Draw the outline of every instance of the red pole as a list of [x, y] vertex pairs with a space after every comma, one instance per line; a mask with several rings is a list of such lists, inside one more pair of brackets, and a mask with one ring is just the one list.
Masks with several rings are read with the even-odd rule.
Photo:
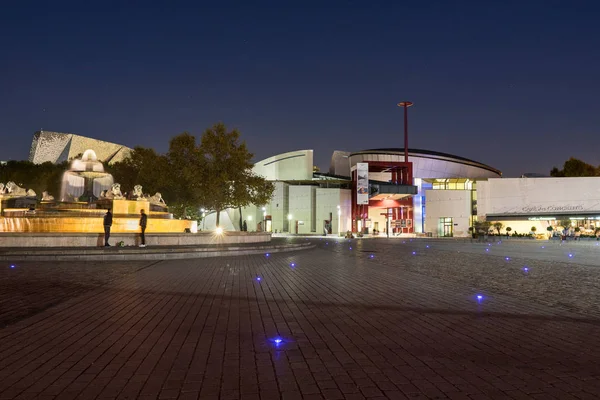
[[405, 163], [409, 162], [408, 161], [408, 110], [407, 112], [408, 107], [412, 106], [413, 104], [414, 103], [408, 101], [404, 101], [404, 102], [397, 103], [399, 107], [403, 107], [404, 109], [404, 153]]
[[408, 107], [406, 103], [404, 105], [404, 150], [405, 162], [408, 162], [408, 116], [407, 109]]

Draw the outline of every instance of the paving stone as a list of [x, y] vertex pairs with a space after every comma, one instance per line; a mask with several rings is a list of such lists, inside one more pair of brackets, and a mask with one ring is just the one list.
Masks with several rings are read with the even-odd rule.
[[[504, 398], [596, 398], [600, 388], [600, 290], [600, 248], [550, 245], [542, 251], [537, 243], [506, 243], [490, 245], [462, 241], [378, 240], [347, 241], [335, 238], [311, 239], [318, 247], [304, 252], [155, 262], [21, 263], [15, 268], [0, 267], [0, 355], [0, 398], [56, 398], [251, 399], [438, 398], [463, 399]], [[578, 262], [562, 260], [565, 251], [575, 252]], [[530, 273], [524, 276], [521, 265], [529, 265]], [[474, 296], [479, 292], [486, 297], [479, 303]]]

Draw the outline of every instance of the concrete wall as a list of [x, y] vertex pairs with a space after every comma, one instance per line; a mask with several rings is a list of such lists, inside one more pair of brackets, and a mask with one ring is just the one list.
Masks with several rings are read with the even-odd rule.
[[[351, 189], [322, 188], [316, 188], [316, 234], [322, 234], [324, 229], [324, 220], [329, 220], [330, 214], [332, 218], [332, 234], [337, 234], [351, 230]], [[340, 206], [341, 216], [338, 217], [338, 205]], [[338, 220], [339, 222], [339, 230], [338, 227]]]
[[[293, 186], [289, 186], [289, 216], [291, 217], [290, 224], [290, 233], [307, 234], [314, 233], [316, 229], [315, 224], [316, 219], [313, 217], [316, 207], [316, 187], [312, 186]], [[299, 230], [296, 233], [296, 223]]]
[[273, 196], [270, 203], [266, 207], [267, 215], [271, 215], [272, 221], [272, 232], [288, 232], [288, 223], [287, 216], [289, 213], [289, 184], [282, 182], [275, 182], [275, 188]]
[[444, 233], [439, 230], [439, 218], [445, 217], [449, 217], [453, 218], [453, 223], [454, 237], [467, 237], [470, 233], [468, 230], [470, 221], [471, 211], [471, 190], [426, 190], [426, 207], [425, 232], [432, 232], [434, 236], [440, 236]]
[[529, 214], [533, 215], [559, 213], [600, 213], [600, 177], [583, 177], [579, 178], [520, 178], [490, 179], [486, 182], [477, 182], [478, 216], [483, 217], [489, 214]]
[[[0, 233], [0, 247], [95, 247], [104, 245], [104, 233], [95, 234], [75, 233]], [[216, 235], [212, 233], [182, 234], [145, 234], [147, 246], [183, 246], [206, 245], [238, 244], [249, 243], [263, 243], [270, 242], [271, 238], [270, 233], [249, 233], [227, 232], [222, 235]], [[126, 246], [136, 246], [140, 244], [140, 234], [111, 234], [110, 242], [113, 246], [122, 240]]]

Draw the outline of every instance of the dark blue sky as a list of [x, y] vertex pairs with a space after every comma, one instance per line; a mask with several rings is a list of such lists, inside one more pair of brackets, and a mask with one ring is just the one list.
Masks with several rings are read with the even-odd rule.
[[395, 1], [305, 1], [301, 2], [193, 1], [116, 1], [112, 2], [20, 1], [3, 4], [0, 19], [0, 159], [26, 159], [33, 132], [40, 129], [75, 133], [132, 146], [141, 145], [165, 151], [169, 138], [186, 130], [198, 135], [217, 120], [239, 129], [258, 160], [285, 151], [314, 148], [316, 164], [327, 170], [331, 151], [402, 146], [402, 114], [396, 103], [407, 98], [416, 104], [410, 110], [410, 147], [453, 153], [484, 162], [512, 177], [524, 172], [548, 172], [553, 165], [561, 165], [571, 155], [596, 165], [600, 164], [598, 141], [600, 77], [600, 6], [593, 1], [524, 0], [520, 1]]

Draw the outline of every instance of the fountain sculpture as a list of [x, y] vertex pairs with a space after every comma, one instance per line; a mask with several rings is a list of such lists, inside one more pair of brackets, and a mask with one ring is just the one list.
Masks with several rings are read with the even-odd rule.
[[81, 159], [76, 159], [72, 161], [70, 170], [66, 171], [63, 176], [62, 188], [60, 197], [61, 201], [71, 201], [75, 199], [94, 201], [100, 197], [101, 192], [110, 188], [113, 183], [113, 177], [108, 173], [104, 172], [104, 168], [101, 162], [97, 160], [96, 153], [92, 150], [86, 150], [83, 154]]
[[144, 195], [142, 186], [136, 185], [133, 189], [132, 200], [127, 200], [121, 191], [120, 184], [114, 182], [112, 175], [107, 173], [93, 150], [86, 150], [81, 158], [73, 161], [69, 170], [64, 173], [59, 201], [45, 190], [42, 195], [41, 202], [37, 200], [36, 193], [30, 189], [26, 190], [13, 182], [9, 182], [5, 185], [0, 182], [0, 232], [58, 232], [103, 233], [103, 217], [107, 209], [112, 209], [113, 217], [113, 225], [111, 231], [115, 233], [139, 232], [138, 222], [141, 209], [145, 210], [150, 218], [146, 233], [171, 233], [196, 232], [196, 221], [174, 219], [160, 193], [150, 196]]

